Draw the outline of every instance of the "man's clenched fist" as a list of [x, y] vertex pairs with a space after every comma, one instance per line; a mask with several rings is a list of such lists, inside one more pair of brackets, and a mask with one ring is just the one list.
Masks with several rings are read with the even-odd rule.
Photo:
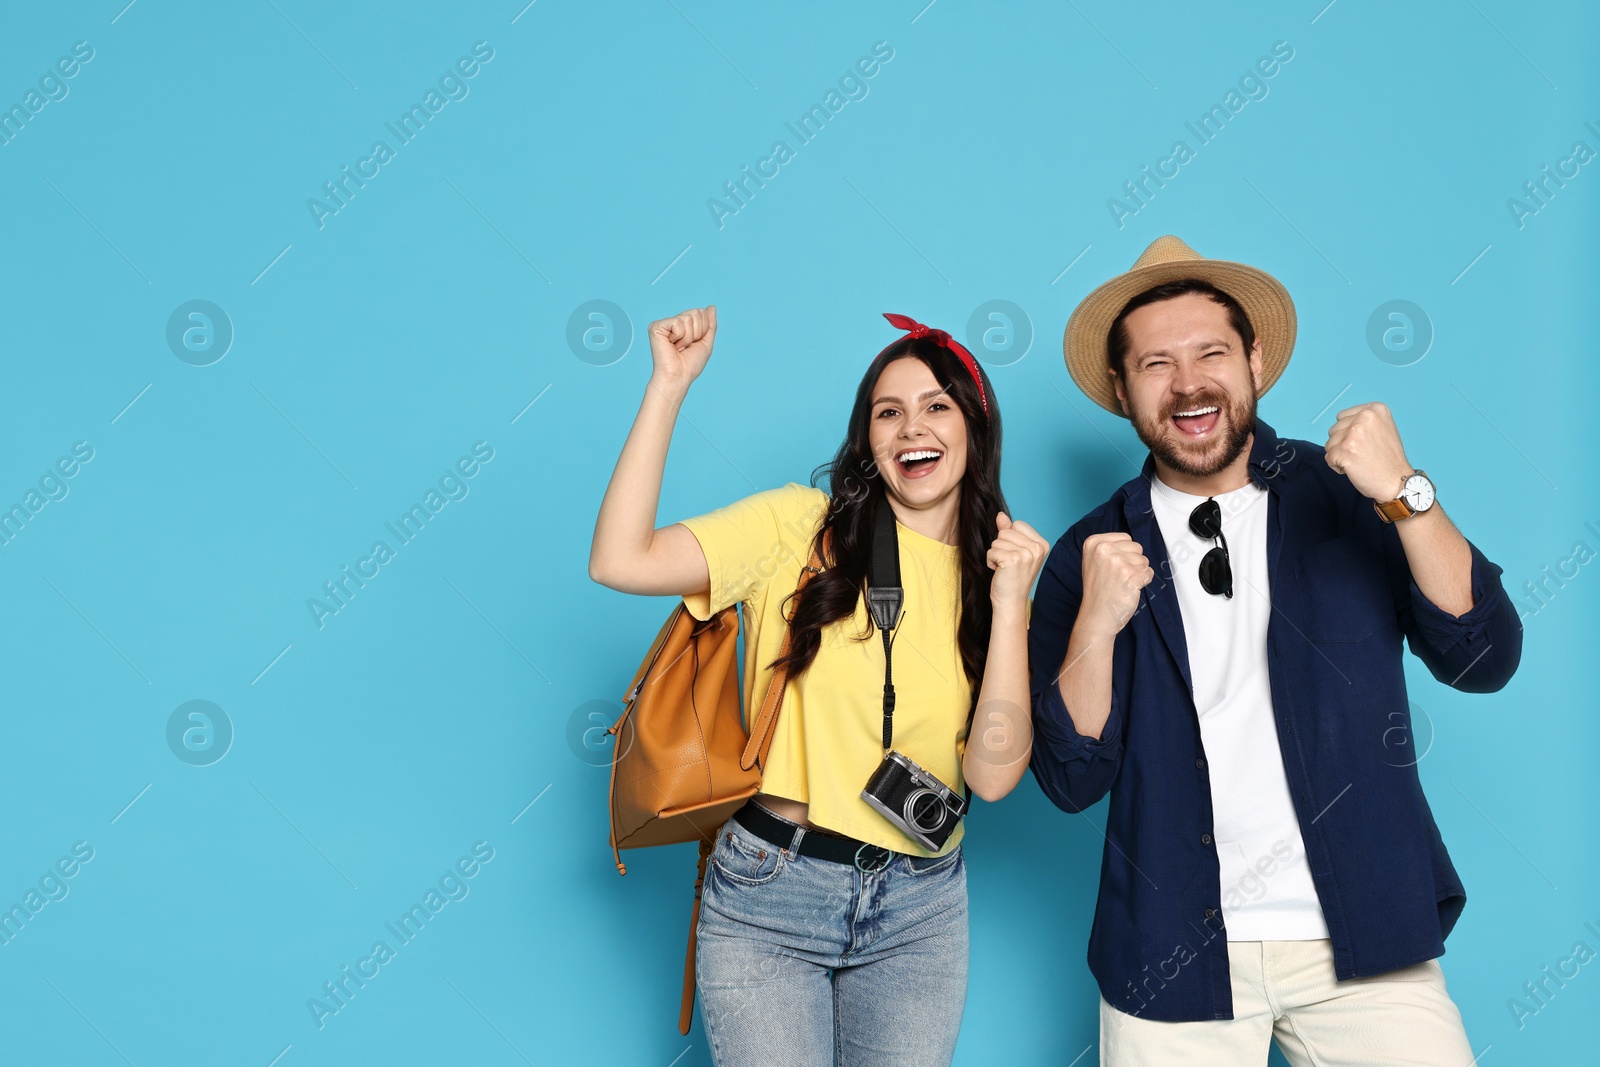
[[1154, 579], [1154, 572], [1140, 545], [1126, 532], [1109, 532], [1091, 535], [1084, 541], [1082, 570], [1083, 594], [1077, 625], [1090, 627], [1099, 636], [1114, 637], [1127, 623], [1137, 609], [1140, 591]]

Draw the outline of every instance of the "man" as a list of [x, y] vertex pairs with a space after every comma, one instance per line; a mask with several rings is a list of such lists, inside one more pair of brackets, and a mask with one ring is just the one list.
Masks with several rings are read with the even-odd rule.
[[1072, 314], [1064, 339], [1068, 371], [1091, 400], [1130, 420], [1150, 453], [1141, 472], [1057, 541], [1040, 577], [1029, 629], [1035, 733], [1031, 767], [1044, 792], [1063, 810], [1079, 812], [1110, 792], [1105, 851], [1088, 959], [1100, 989], [1102, 1064], [1265, 1064], [1273, 1037], [1293, 1065], [1416, 1064], [1468, 1067], [1474, 1057], [1436, 959], [1466, 900], [1419, 784], [1402, 663], [1404, 641], [1437, 679], [1463, 692], [1496, 692], [1520, 661], [1521, 625], [1493, 565], [1445, 517], [1428, 478], [1409, 461], [1388, 408], [1369, 402], [1339, 411], [1324, 446], [1281, 438], [1256, 415], [1257, 398], [1283, 373], [1296, 337], [1293, 302], [1277, 279], [1251, 266], [1202, 258], [1176, 237], [1161, 237], [1129, 271], [1093, 291]]

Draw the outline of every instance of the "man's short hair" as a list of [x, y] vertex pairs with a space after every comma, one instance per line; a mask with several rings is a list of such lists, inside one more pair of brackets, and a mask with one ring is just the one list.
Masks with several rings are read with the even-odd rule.
[[1171, 281], [1147, 290], [1131, 298], [1124, 306], [1110, 327], [1107, 343], [1108, 365], [1119, 374], [1123, 373], [1125, 359], [1130, 342], [1125, 323], [1127, 316], [1138, 308], [1191, 293], [1205, 295], [1227, 309], [1231, 326], [1240, 337], [1247, 359], [1256, 338], [1253, 326], [1243, 308], [1233, 296], [1207, 281], [1197, 278], [1187, 278]]

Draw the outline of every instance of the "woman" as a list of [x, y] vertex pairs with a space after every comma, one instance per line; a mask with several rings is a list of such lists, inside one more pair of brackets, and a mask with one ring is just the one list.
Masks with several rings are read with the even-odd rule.
[[[885, 316], [908, 333], [871, 361], [856, 392], [845, 441], [825, 470], [833, 494], [792, 482], [659, 530], [654, 527], [662, 474], [677, 409], [709, 358], [717, 328], [714, 305], [650, 324], [653, 376], [602, 503], [592, 548], [590, 575], [611, 588], [638, 594], [679, 595], [699, 620], [741, 602], [746, 628], [745, 708], [759, 707], [790, 618], [789, 680], [759, 794], [719, 830], [705, 879], [697, 936], [697, 988], [713, 1060], [720, 1066], [949, 1064], [965, 1003], [968, 941], [962, 821], [933, 849], [861, 797], [890, 748], [932, 774], [960, 800], [966, 785], [983, 800], [999, 800], [1019, 782], [1031, 749], [1026, 632], [1029, 592], [1050, 547], [1029, 525], [1008, 518], [999, 485], [1001, 425], [993, 390], [975, 360], [948, 335], [899, 316]], [[891, 509], [905, 599], [888, 654], [894, 689], [891, 744], [884, 740], [886, 655], [862, 596], [879, 508]], [[815, 546], [824, 565], [797, 596], [795, 587]]]

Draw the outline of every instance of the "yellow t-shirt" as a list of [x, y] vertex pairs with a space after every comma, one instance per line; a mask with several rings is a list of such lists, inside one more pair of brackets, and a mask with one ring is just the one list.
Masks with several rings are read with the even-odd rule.
[[[809, 804], [808, 819], [817, 826], [897, 851], [923, 856], [947, 854], [963, 837], [963, 821], [938, 853], [930, 853], [861, 799], [860, 792], [882, 760], [882, 701], [884, 654], [881, 635], [872, 627], [864, 596], [858, 598], [855, 620], [840, 619], [823, 628], [819, 650], [809, 669], [788, 683], [763, 778], [762, 791]], [[742, 603], [745, 632], [744, 697], [747, 716], [754, 716], [764, 699], [785, 628], [783, 602], [795, 589], [830, 499], [823, 490], [791, 482], [683, 522], [700, 543], [709, 567], [710, 592], [682, 597], [692, 616], [703, 621], [729, 605]], [[960, 549], [897, 524], [905, 601], [900, 624], [892, 638], [895, 706], [893, 747], [959, 793], [964, 787], [960, 766], [973, 694], [961, 662], [956, 631], [960, 610]]]

